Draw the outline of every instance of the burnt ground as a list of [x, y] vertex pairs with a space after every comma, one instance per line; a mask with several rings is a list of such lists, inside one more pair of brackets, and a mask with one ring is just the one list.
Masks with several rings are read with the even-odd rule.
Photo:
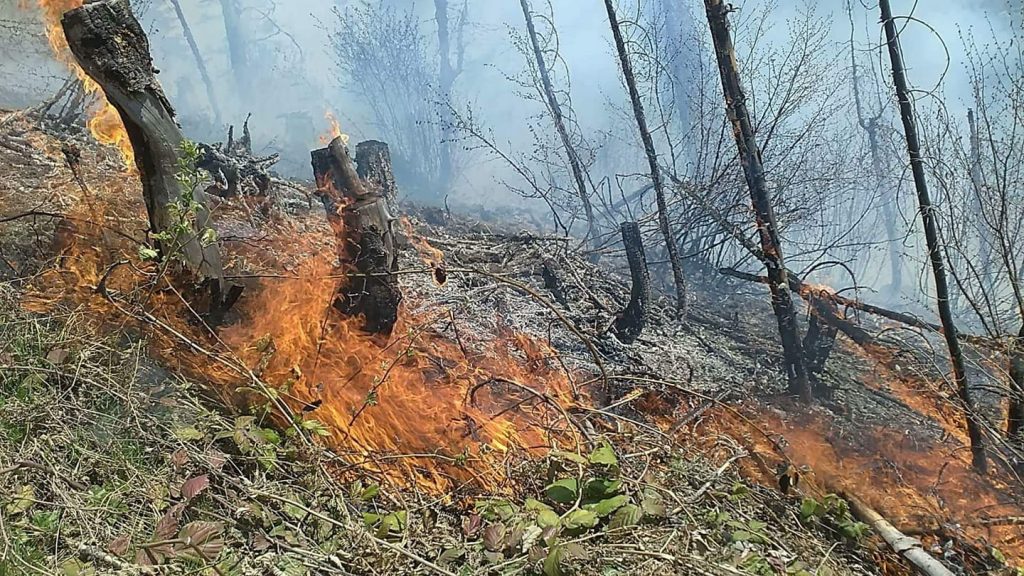
[[[596, 265], [577, 256], [565, 239], [539, 234], [528, 216], [497, 211], [484, 217], [451, 216], [438, 209], [403, 207], [418, 235], [444, 254], [447, 277], [440, 286], [429, 272], [402, 274], [408, 315], [446, 308], [451, 314], [430, 328], [473, 349], [500, 334], [522, 333], [545, 345], [592, 399], [570, 410], [581, 428], [609, 439], [616, 449], [623, 495], [643, 509], [641, 524], [611, 529], [607, 518], [594, 528], [526, 542], [539, 520], [528, 498], [541, 498], [558, 458], [525, 458], [509, 465], [505, 491], [463, 486], [442, 496], [375, 478], [323, 473], [339, 469], [334, 456], [293, 446], [294, 438], [271, 442], [276, 465], [261, 470], [258, 456], [230, 443], [240, 415], [193, 373], [181, 375], [164, 355], [147, 352], [161, 337], [127, 318], [97, 318], [82, 297], [59, 300], [42, 314], [29, 295], [62, 288], [46, 275], [60, 265], [67, 235], [83, 239], [82, 221], [102, 218], [103, 227], [141, 238], [141, 194], [115, 152], [98, 147], [82, 135], [49, 134], [32, 123], [0, 113], [0, 135], [16, 145], [0, 148], [0, 273], [4, 284], [3, 399], [0, 414], [9, 433], [0, 446], [0, 471], [30, 499], [7, 497], [2, 566], [54, 568], [72, 560], [90, 567], [128, 572], [176, 501], [188, 505], [186, 521], [217, 518], [227, 551], [188, 560], [227, 573], [433, 573], [581, 573], [844, 574], [903, 573], [907, 569], [874, 538], [849, 537], [852, 520], [839, 509], [801, 519], [801, 496], [782, 495], [774, 484], [778, 464], [804, 466], [803, 497], [823, 503], [830, 492], [854, 493], [921, 538], [956, 571], [998, 570], [987, 543], [1018, 559], [1022, 544], [1012, 531], [977, 527], [980, 520], [1020, 515], [1008, 483], [970, 478], [957, 414], [938, 401], [952, 397], [931, 348], [894, 339], [890, 353], [871, 355], [841, 340], [827, 368], [835, 398], [807, 409], [785, 398], [774, 323], [766, 297], [752, 287], [725, 281], [698, 289], [688, 322], [680, 322], [665, 299], [655, 302], [651, 324], [637, 343], [626, 347], [606, 331], [629, 297], [628, 277], [618, 254], [608, 254]], [[331, 249], [328, 242], [283, 247], [264, 244], [270, 220], [284, 221], [314, 237], [326, 228], [319, 211], [294, 191], [281, 190], [268, 220], [257, 211], [224, 207], [218, 225], [226, 247], [255, 247], [233, 262], [236, 272], [256, 275], [293, 270], [306, 252]], [[124, 437], [144, 447], [141, 457], [82, 460], [82, 450], [46, 439], [56, 435]], [[105, 411], [96, 402], [155, 421], [153, 426], [107, 423], [100, 434], [88, 435], [98, 425], [62, 415], [62, 411]], [[89, 512], [88, 498], [96, 484], [122, 491], [125, 505]], [[59, 152], [62, 139], [82, 148], [83, 190]], [[182, 482], [203, 475], [211, 482], [205, 500], [181, 499]], [[402, 268], [428, 269], [426, 248], [407, 245]], [[407, 516], [393, 527], [357, 521], [360, 513], [384, 515], [399, 510]], [[99, 382], [112, 398], [95, 398], [97, 391], [60, 387], [77, 377]], [[57, 533], [45, 526], [46, 513], [79, 509]], [[66, 461], [78, 487], [59, 481], [52, 472]], [[259, 521], [236, 518], [236, 509], [267, 507]], [[55, 348], [85, 360], [72, 367], [51, 357]], [[609, 378], [598, 385], [594, 349]], [[103, 455], [113, 448], [100, 442], [84, 452]], [[381, 495], [365, 498], [365, 486], [379, 483]], [[48, 461], [44, 470], [17, 463]], [[30, 376], [37, 392], [21, 393]], [[152, 497], [157, 484], [172, 497]], [[260, 290], [259, 280], [250, 282], [249, 295]]]

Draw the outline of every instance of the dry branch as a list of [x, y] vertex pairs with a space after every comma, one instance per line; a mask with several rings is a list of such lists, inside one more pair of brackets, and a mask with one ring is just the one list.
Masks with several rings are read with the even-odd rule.
[[850, 505], [850, 510], [857, 519], [867, 524], [886, 541], [890, 548], [909, 562], [918, 573], [928, 576], [954, 576], [952, 572], [941, 563], [925, 551], [919, 541], [903, 534], [877, 512], [855, 497], [847, 495], [847, 499]]

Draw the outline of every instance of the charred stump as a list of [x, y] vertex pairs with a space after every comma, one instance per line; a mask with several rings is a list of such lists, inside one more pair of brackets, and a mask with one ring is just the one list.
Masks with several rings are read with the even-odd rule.
[[838, 307], [827, 291], [822, 290], [806, 295], [810, 309], [808, 329], [805, 334], [802, 347], [806, 368], [812, 379], [812, 385], [816, 397], [822, 398], [831, 396], [831, 391], [820, 380], [835, 343], [838, 330], [836, 322], [840, 317]]
[[397, 195], [398, 191], [393, 172], [390, 152], [388, 144], [380, 141], [368, 140], [357, 144], [355, 150], [355, 158], [357, 175], [377, 189], [385, 199], [393, 214], [397, 209]]
[[[182, 145], [185, 140], [175, 119], [175, 113], [157, 80], [147, 37], [126, 0], [98, 0], [66, 12], [62, 19], [62, 26], [70, 48], [82, 68], [101, 88], [119, 114], [130, 140], [141, 180], [151, 233], [172, 236], [156, 242], [163, 258], [178, 257], [198, 282], [208, 288], [210, 315], [217, 319], [238, 297], [242, 288], [226, 283], [218, 244], [202, 240], [210, 224], [206, 194], [200, 189], [185, 191], [178, 180]], [[173, 207], [185, 201], [195, 208], [195, 218], [182, 218]]]
[[252, 151], [248, 116], [243, 124], [243, 136], [238, 139], [234, 139], [234, 126], [229, 127], [227, 143], [209, 144], [199, 143], [200, 156], [197, 162], [198, 167], [210, 173], [216, 185], [208, 191], [216, 195], [227, 198], [243, 195], [254, 196], [267, 196], [274, 179], [268, 170], [279, 161], [280, 155], [276, 153], [266, 156], [255, 156]]
[[637, 340], [645, 327], [648, 316], [648, 304], [650, 297], [650, 279], [639, 226], [636, 222], [624, 222], [620, 227], [631, 275], [632, 285], [630, 301], [625, 309], [618, 317], [613, 325], [613, 331], [620, 340], [627, 344], [631, 344]]
[[[317, 195], [323, 203], [328, 219], [337, 238], [338, 256], [346, 276], [338, 289], [334, 305], [343, 315], [361, 315], [365, 320], [364, 329], [368, 332], [387, 335], [393, 330], [402, 296], [397, 279], [397, 254], [393, 222], [383, 188], [378, 182], [393, 181], [393, 176], [383, 174], [390, 171], [390, 165], [381, 161], [389, 157], [385, 154], [364, 154], [359, 170], [354, 168], [342, 137], [336, 137], [328, 147], [311, 151], [312, 166], [317, 185]], [[360, 174], [375, 175], [373, 180], [360, 178]]]

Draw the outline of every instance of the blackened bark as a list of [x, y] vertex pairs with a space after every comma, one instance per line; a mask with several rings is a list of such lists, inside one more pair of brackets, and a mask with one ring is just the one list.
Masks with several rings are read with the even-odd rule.
[[839, 318], [838, 306], [827, 291], [818, 291], [810, 290], [807, 296], [810, 310], [808, 328], [802, 344], [806, 367], [812, 379], [813, 390], [817, 398], [831, 397], [831, 390], [822, 382], [821, 377], [833, 349], [838, 329], [834, 322], [829, 321]]
[[788, 288], [789, 284], [778, 229], [761, 159], [739, 74], [728, 19], [729, 6], [721, 0], [705, 0], [706, 11], [718, 62], [726, 105], [757, 220], [757, 228], [761, 244], [762, 260], [766, 267], [772, 299], [772, 304], [778, 323], [790, 393], [809, 403], [813, 398], [804, 362], [796, 312]]
[[[166, 232], [177, 233], [173, 240], [157, 242], [163, 256], [179, 255], [187, 267], [202, 283], [211, 285], [211, 313], [218, 314], [238, 297], [239, 291], [225, 282], [218, 244], [200, 240], [210, 223], [205, 194], [200, 188], [191, 192], [197, 207], [195, 221], [181, 219], [169, 208], [181, 200], [184, 192], [178, 180], [180, 152], [184, 139], [174, 117], [174, 111], [156, 78], [148, 41], [127, 0], [101, 0], [69, 11], [62, 17], [62, 24], [69, 46], [82, 68], [103, 90], [108, 100], [118, 112], [131, 142], [142, 185], [151, 231], [155, 234]], [[182, 225], [189, 229], [180, 233]]]
[[605, 5], [617, 52], [618, 58], [629, 94], [635, 118], [649, 165], [651, 178], [655, 191], [659, 226], [664, 239], [673, 275], [677, 299], [677, 307], [685, 317], [687, 306], [686, 286], [677, 245], [668, 217], [668, 211], [663, 181], [654, 142], [648, 127], [642, 102], [636, 83], [631, 63], [620, 28], [612, 0], [605, 0]]
[[889, 53], [894, 83], [905, 133], [906, 142], [918, 198], [918, 202], [934, 277], [939, 315], [953, 368], [954, 381], [966, 415], [968, 434], [970, 438], [973, 464], [976, 470], [983, 473], [987, 470], [987, 461], [985, 441], [978, 413], [968, 384], [964, 360], [950, 306], [950, 295], [938, 227], [927, 184], [924, 161], [918, 136], [914, 112], [904, 68], [903, 54], [899, 42], [896, 22], [893, 18], [889, 0], [880, 0], [879, 5]]
[[532, 48], [545, 96], [549, 112], [566, 153], [579, 198], [584, 209], [588, 227], [584, 242], [588, 241], [593, 237], [595, 230], [595, 220], [593, 208], [587, 188], [585, 176], [581, 160], [570, 138], [566, 127], [563, 113], [552, 83], [547, 65], [542, 53], [529, 5], [528, 0], [520, 0]]
[[627, 344], [631, 344], [639, 338], [647, 322], [648, 316], [648, 305], [650, 297], [650, 281], [644, 249], [639, 227], [636, 222], [623, 222], [620, 227], [630, 271], [632, 284], [630, 301], [625, 309], [613, 324], [613, 329], [619, 340]]
[[337, 237], [339, 257], [345, 278], [339, 287], [334, 305], [344, 315], [360, 315], [365, 319], [364, 328], [367, 332], [389, 335], [394, 326], [402, 296], [395, 273], [397, 269], [397, 253], [393, 228], [393, 219], [381, 190], [373, 183], [361, 179], [354, 167], [341, 137], [337, 137], [325, 148], [312, 151], [311, 157], [318, 195], [324, 205], [328, 219]]
[[1007, 437], [1020, 446], [1024, 447], [1024, 325], [1023, 323], [1017, 336], [1011, 340], [1011, 347], [1009, 357], [1010, 388], [1008, 398], [1007, 431]]

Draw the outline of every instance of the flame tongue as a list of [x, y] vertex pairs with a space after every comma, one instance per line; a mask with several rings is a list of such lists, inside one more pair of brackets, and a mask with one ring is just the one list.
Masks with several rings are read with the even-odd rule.
[[[83, 6], [83, 0], [37, 0], [37, 4], [42, 13], [48, 41], [55, 58], [73, 71], [82, 84], [86, 93], [95, 97], [96, 101], [91, 107], [90, 118], [87, 125], [90, 132], [96, 140], [102, 144], [116, 146], [119, 150], [126, 168], [134, 167], [134, 151], [118, 112], [109, 102], [98, 84], [88, 76], [76, 62], [69, 48], [61, 23], [61, 18], [65, 12]], [[21, 7], [27, 8], [23, 0]]]

